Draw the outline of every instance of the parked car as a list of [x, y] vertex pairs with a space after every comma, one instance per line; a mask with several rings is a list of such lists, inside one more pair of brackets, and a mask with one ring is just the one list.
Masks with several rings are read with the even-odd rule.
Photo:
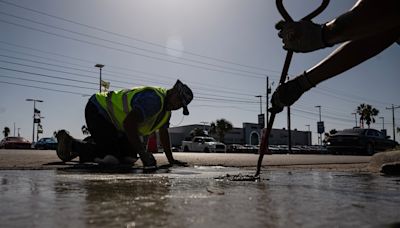
[[26, 139], [22, 137], [7, 137], [3, 139], [2, 139], [0, 143], [0, 148], [9, 149], [30, 149], [31, 147], [31, 142]]
[[226, 150], [227, 152], [236, 153], [242, 153], [244, 150], [245, 149], [243, 145], [237, 144], [231, 144], [226, 146]]
[[34, 145], [35, 150], [36, 149], [51, 150], [56, 150], [58, 144], [56, 139], [54, 138], [46, 137], [48, 138], [42, 138], [37, 141]]
[[347, 129], [340, 131], [333, 135], [328, 138], [327, 143], [327, 148], [328, 152], [336, 154], [338, 153], [351, 152], [361, 153], [371, 155], [378, 151], [383, 151], [394, 147], [399, 144], [395, 140], [390, 140], [388, 136], [386, 136], [381, 132], [374, 129], [354, 128], [352, 129]]
[[188, 140], [183, 141], [182, 144], [183, 151], [188, 152], [188, 151], [205, 152], [226, 152], [226, 145], [220, 142], [218, 142], [212, 137], [195, 136], [191, 141], [186, 141]]

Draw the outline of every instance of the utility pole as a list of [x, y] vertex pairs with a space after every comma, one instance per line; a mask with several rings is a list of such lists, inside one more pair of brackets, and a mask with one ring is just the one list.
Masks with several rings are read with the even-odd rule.
[[97, 64], [94, 66], [100, 69], [99, 87], [99, 92], [102, 92], [101, 85], [102, 87], [102, 68], [106, 65], [101, 64]]
[[394, 110], [398, 108], [400, 108], [400, 106], [396, 106], [396, 108], [392, 103], [392, 107], [388, 108], [386, 107], [387, 110], [390, 110], [391, 108], [392, 112], [393, 128], [393, 140], [396, 141], [395, 130], [395, 119]]
[[36, 108], [36, 102], [43, 102], [42, 100], [34, 99], [28, 98], [30, 99], [26, 99], [26, 101], [32, 101], [34, 105], [33, 106], [34, 111], [33, 114], [33, 123], [32, 138], [32, 143], [34, 142], [35, 124], [38, 120], [40, 124], [40, 116], [39, 119], [35, 118], [38, 110]]
[[356, 113], [352, 113], [355, 117], [355, 127], [357, 127], [357, 113], [355, 112]]
[[322, 133], [324, 132], [323, 125], [321, 118], [321, 107], [319, 104], [318, 106], [314, 106], [319, 109], [319, 121], [317, 125], [318, 129], [319, 136], [318, 140], [320, 145], [322, 145]]

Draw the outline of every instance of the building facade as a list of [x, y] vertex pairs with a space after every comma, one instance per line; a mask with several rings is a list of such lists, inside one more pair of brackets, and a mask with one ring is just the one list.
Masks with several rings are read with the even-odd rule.
[[[225, 135], [224, 142], [226, 144], [240, 144], [259, 145], [261, 139], [262, 133], [262, 128], [258, 124], [254, 123], [243, 123], [243, 128], [234, 128]], [[195, 125], [189, 125], [169, 128], [171, 143], [172, 147], [177, 147], [181, 146], [183, 140], [188, 139], [192, 130], [196, 128], [209, 132], [211, 126], [207, 125], [193, 124]], [[272, 129], [269, 139], [269, 145], [288, 145], [288, 131], [285, 129]], [[311, 145], [311, 131], [299, 131], [295, 129], [291, 131], [291, 137], [292, 145]], [[209, 134], [217, 140], [219, 140], [217, 136]]]

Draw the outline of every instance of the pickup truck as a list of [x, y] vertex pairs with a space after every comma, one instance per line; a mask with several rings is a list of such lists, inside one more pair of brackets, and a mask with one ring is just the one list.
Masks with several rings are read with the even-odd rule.
[[213, 137], [196, 136], [197, 137], [193, 137], [191, 141], [182, 141], [182, 148], [184, 152], [194, 151], [199, 152], [226, 152], [226, 145], [220, 142], [217, 142]]

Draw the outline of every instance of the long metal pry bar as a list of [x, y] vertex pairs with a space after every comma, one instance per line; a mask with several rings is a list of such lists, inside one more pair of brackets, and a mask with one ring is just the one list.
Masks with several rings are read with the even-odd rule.
[[[259, 157], [257, 165], [257, 170], [255, 176], [257, 177], [260, 175], [262, 163], [264, 155], [267, 151], [269, 146], [269, 138], [273, 125], [275, 117], [277, 113], [272, 112], [270, 117], [266, 131], [263, 131], [262, 141], [260, 146], [259, 153]], [[278, 86], [285, 82], [286, 77], [288, 73], [289, 68], [293, 54], [293, 51], [288, 50], [287, 53], [284, 64], [282, 72]], [[315, 10], [302, 19], [300, 20], [310, 20], [321, 13], [329, 4], [329, 0], [323, 0], [320, 6]], [[284, 0], [276, 0], [276, 3], [278, 10], [286, 22], [293, 22], [293, 20], [288, 13], [284, 7], [282, 1]]]

